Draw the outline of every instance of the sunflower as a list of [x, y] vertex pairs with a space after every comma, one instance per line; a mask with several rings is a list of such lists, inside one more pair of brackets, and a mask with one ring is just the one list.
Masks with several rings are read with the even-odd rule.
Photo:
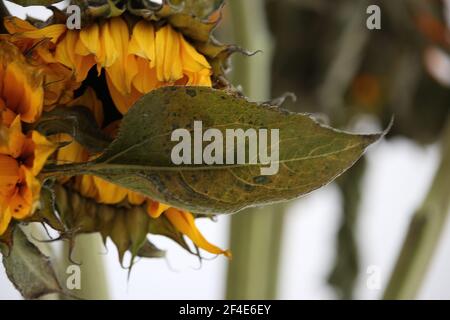
[[33, 123], [39, 118], [42, 112], [44, 95], [42, 75], [39, 70], [28, 64], [25, 58], [15, 46], [3, 40], [0, 40], [0, 169], [0, 236], [4, 233], [12, 219], [24, 219], [33, 213], [38, 203], [40, 188], [40, 182], [36, 177], [47, 159], [55, 149], [54, 145], [43, 136], [36, 131], [31, 131], [25, 134], [22, 130], [22, 122]]
[[78, 84], [87, 78], [89, 70], [95, 65], [99, 75], [104, 68], [109, 92], [118, 110], [123, 114], [141, 97], [155, 88], [171, 85], [188, 85], [211, 86], [211, 67], [205, 57], [199, 53], [181, 34], [168, 24], [157, 29], [152, 22], [141, 20], [132, 26], [128, 25], [122, 17], [117, 17], [93, 24], [80, 30], [68, 30], [63, 24], [57, 24], [38, 29], [27, 23], [15, 17], [10, 17], [5, 20], [5, 26], [15, 39], [46, 40], [54, 45], [52, 50], [43, 54], [48, 60], [53, 59], [72, 70]]
[[[68, 30], [64, 24], [55, 24], [39, 29], [27, 22], [15, 17], [7, 17], [4, 24], [10, 34], [8, 38], [23, 50], [32, 50], [36, 60], [47, 66], [47, 76], [55, 74], [54, 70], [62, 65], [66, 71], [60, 73], [61, 80], [51, 84], [55, 86], [46, 105], [53, 106], [56, 102], [63, 103], [67, 102], [67, 97], [73, 96], [73, 91], [81, 85], [92, 68], [96, 67], [98, 77], [104, 71], [109, 94], [120, 113], [124, 115], [136, 101], [145, 94], [159, 87], [174, 85], [188, 85], [211, 86], [211, 67], [206, 59], [185, 39], [183, 35], [168, 24], [158, 28], [151, 22], [142, 20], [130, 26], [121, 16], [101, 21], [79, 30]], [[126, 201], [132, 205], [146, 205], [148, 214], [153, 218], [158, 218], [163, 214], [177, 230], [192, 240], [195, 245], [215, 254], [223, 254], [230, 257], [230, 253], [213, 245], [206, 240], [197, 228], [192, 213], [157, 202], [140, 194], [116, 185], [94, 176], [82, 175], [72, 179], [64, 178], [60, 182], [68, 183], [84, 197], [95, 199], [99, 203], [114, 205]], [[68, 107], [79, 105], [87, 106], [94, 115], [99, 126], [113, 138], [116, 134], [120, 120], [104, 125], [103, 107], [92, 89], [88, 88], [83, 95], [67, 103]], [[71, 142], [58, 150], [56, 158], [58, 163], [83, 162], [98, 156], [91, 154], [80, 144], [64, 133], [51, 138], [55, 143]], [[74, 81], [66, 80], [72, 76]]]

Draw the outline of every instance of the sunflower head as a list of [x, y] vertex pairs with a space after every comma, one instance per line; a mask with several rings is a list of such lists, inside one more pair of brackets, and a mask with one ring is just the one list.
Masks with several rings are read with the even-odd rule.
[[[14, 45], [18, 51], [26, 52], [41, 69], [43, 75], [42, 82], [46, 88], [43, 101], [44, 109], [48, 111], [57, 104], [62, 104], [69, 108], [76, 108], [80, 105], [90, 110], [97, 126], [107, 135], [113, 138], [117, 133], [121, 118], [139, 98], [159, 87], [177, 85], [213, 86], [216, 75], [212, 67], [213, 60], [198, 49], [210, 42], [210, 32], [218, 19], [208, 20], [211, 13], [218, 9], [217, 5], [202, 12], [193, 13], [197, 8], [193, 2], [167, 1], [157, 6], [152, 2], [141, 1], [125, 2], [120, 6], [111, 1], [73, 1], [82, 8], [84, 26], [79, 30], [70, 30], [57, 19], [53, 19], [43, 27], [12, 17], [5, 19], [5, 25], [10, 34], [6, 36]], [[196, 248], [201, 248], [213, 254], [222, 254], [230, 258], [230, 253], [217, 247], [205, 239], [195, 224], [195, 214], [159, 202], [94, 176], [81, 175], [74, 177], [61, 177], [56, 182], [56, 207], [61, 218], [51, 218], [54, 212], [42, 209], [27, 220], [32, 221], [45, 221], [64, 234], [92, 232], [100, 232], [105, 240], [109, 237], [117, 245], [121, 259], [127, 249], [135, 256], [161, 255], [160, 251], [149, 253], [149, 246], [145, 236], [149, 233], [166, 235], [194, 254], [199, 251], [192, 251], [185, 238], [190, 239]], [[91, 152], [77, 140], [76, 136], [66, 132], [50, 136], [51, 141], [60, 146], [55, 157], [56, 163], [61, 164], [85, 162], [96, 158], [100, 154]], [[42, 196], [41, 208], [53, 208], [53, 204], [45, 204], [50, 197]], [[200, 26], [198, 35], [192, 30]], [[114, 107], [119, 112], [112, 116]]]

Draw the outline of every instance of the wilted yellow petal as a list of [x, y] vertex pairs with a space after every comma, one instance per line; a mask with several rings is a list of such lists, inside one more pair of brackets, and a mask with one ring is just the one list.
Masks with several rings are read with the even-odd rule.
[[80, 39], [81, 43], [85, 46], [90, 53], [95, 54], [99, 53], [100, 45], [100, 30], [98, 24], [95, 23], [90, 26], [81, 29], [80, 34]]
[[6, 155], [0, 154], [0, 201], [8, 199], [13, 195], [16, 185], [20, 179], [20, 174], [19, 165], [17, 161], [11, 157]]
[[86, 150], [78, 142], [73, 140], [71, 136], [67, 134], [59, 134], [55, 136], [53, 142], [56, 143], [60, 143], [64, 142], [73, 141], [72, 142], [58, 149], [57, 154], [57, 163], [60, 164], [74, 163], [86, 161], [88, 160], [89, 156]]
[[124, 20], [120, 18], [114, 18], [109, 21], [111, 35], [113, 35], [114, 46], [117, 54], [117, 59], [109, 66], [105, 67], [111, 81], [119, 92], [123, 94], [129, 94], [131, 90], [131, 81], [137, 72], [138, 72], [135, 57], [133, 56], [128, 57], [128, 50], [129, 34], [128, 27]]
[[11, 34], [23, 32], [36, 30], [37, 28], [27, 21], [13, 16], [9, 16], [4, 18], [4, 25], [7, 31]]
[[31, 138], [34, 143], [34, 158], [33, 165], [30, 172], [36, 177], [43, 167], [49, 156], [55, 151], [57, 146], [53, 143], [48, 140], [45, 136], [34, 130], [33, 130], [31, 134]]
[[128, 53], [133, 54], [146, 59], [150, 61], [150, 67], [155, 67], [155, 34], [153, 24], [144, 20], [141, 20], [134, 26], [131, 40], [129, 44]]
[[199, 247], [211, 253], [216, 254], [223, 254], [229, 258], [231, 258], [231, 253], [227, 250], [223, 250], [212, 244], [207, 241], [196, 227], [194, 217], [191, 213], [183, 211], [173, 208], [169, 208], [165, 213], [166, 216], [175, 228], [182, 233], [188, 237]]
[[75, 31], [68, 31], [64, 37], [58, 44], [56, 48], [55, 57], [57, 61], [74, 70], [75, 64], [75, 49], [77, 41], [77, 35]]
[[19, 36], [24, 37], [30, 39], [42, 39], [46, 38], [50, 39], [51, 42], [56, 43], [60, 37], [67, 30], [65, 25], [63, 24], [53, 24], [55, 25], [50, 25], [45, 27], [41, 29], [37, 29], [23, 32], [19, 33], [16, 33], [15, 36]]
[[9, 63], [8, 64], [4, 72], [3, 87], [3, 94], [4, 101], [7, 107], [16, 113], [21, 115], [21, 120], [29, 123], [34, 122], [40, 117], [43, 108], [44, 92], [42, 85], [43, 81], [43, 78], [38, 71], [33, 69], [22, 61], [18, 59]]
[[16, 219], [24, 219], [32, 213], [32, 208], [34, 199], [33, 192], [37, 195], [39, 195], [40, 185], [37, 179], [33, 175], [30, 171], [23, 167], [21, 167], [21, 180], [13, 196], [10, 198], [8, 203], [12, 217]]
[[94, 177], [89, 175], [82, 175], [84, 176], [80, 176], [76, 177], [75, 186], [75, 187], [83, 196], [95, 199], [98, 195], [98, 191], [96, 186], [94, 182]]
[[147, 212], [151, 218], [158, 218], [163, 212], [170, 208], [170, 206], [163, 203], [162, 203], [148, 199], [147, 204]]
[[10, 126], [5, 125], [0, 123], [0, 154], [8, 155], [14, 158], [18, 158], [22, 151], [25, 140], [25, 136], [22, 132], [21, 125], [20, 116], [17, 116]]
[[110, 79], [108, 74], [106, 74], [106, 78], [109, 91], [111, 97], [117, 109], [123, 114], [125, 114], [129, 109], [143, 94], [138, 91], [132, 86], [131, 90], [131, 94], [125, 95], [119, 92], [115, 87]]
[[132, 205], [141, 205], [146, 199], [147, 198], [139, 193], [131, 191], [128, 191], [128, 195], [127, 193], [128, 198], [128, 202]]
[[11, 110], [7, 108], [5, 104], [1, 98], [0, 99], [0, 123], [5, 125], [10, 126], [12, 122], [13, 122], [17, 115]]
[[96, 199], [98, 202], [108, 204], [116, 204], [124, 200], [127, 195], [128, 190], [97, 177], [93, 177], [94, 182], [98, 192]]
[[183, 64], [183, 70], [193, 72], [199, 72], [205, 69], [210, 69], [210, 66], [205, 57], [197, 52], [195, 48], [191, 44], [186, 41], [181, 33], [178, 34], [180, 43], [181, 51], [181, 57]]
[[155, 39], [156, 65], [157, 79], [162, 82], [173, 82], [183, 77], [182, 66], [180, 54], [180, 45], [178, 35], [169, 24], [156, 31]]
[[97, 54], [97, 60], [101, 65], [103, 67], [108, 67], [112, 65], [116, 60], [118, 58], [119, 54], [118, 50], [115, 45], [114, 36], [111, 32], [110, 27], [110, 21], [106, 21], [101, 25], [100, 30], [100, 36], [101, 54]]
[[1, 198], [0, 201], [0, 237], [5, 232], [11, 220], [11, 214], [9, 209], [10, 208], [5, 205], [6, 206], [2, 206], [1, 202]]
[[139, 72], [136, 75], [133, 80], [133, 84], [136, 89], [143, 94], [147, 93], [160, 86], [160, 84], [157, 79], [156, 74], [156, 68], [150, 68], [148, 61], [142, 58], [138, 57], [137, 60], [137, 64]]

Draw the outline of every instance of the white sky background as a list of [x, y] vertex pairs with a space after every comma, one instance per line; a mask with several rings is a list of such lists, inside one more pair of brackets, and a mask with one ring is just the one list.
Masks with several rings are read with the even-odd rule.
[[[368, 168], [363, 187], [364, 193], [357, 237], [361, 255], [361, 273], [356, 292], [356, 299], [375, 299], [380, 297], [382, 290], [367, 290], [365, 270], [372, 265], [380, 267], [382, 287], [386, 284], [401, 245], [412, 214], [422, 200], [428, 188], [439, 161], [438, 146], [420, 147], [403, 138], [390, 141], [383, 141], [370, 148], [368, 154]], [[334, 298], [333, 290], [325, 283], [334, 258], [335, 236], [339, 222], [340, 200], [337, 187], [330, 185], [292, 203], [286, 217], [279, 286], [279, 299], [319, 299]], [[168, 260], [140, 260], [132, 271], [131, 279], [127, 282], [127, 271], [120, 268], [115, 247], [108, 242], [108, 254], [102, 257], [106, 260], [111, 296], [115, 299], [224, 299], [227, 261], [223, 256], [203, 263], [201, 268], [197, 260], [169, 240], [161, 237], [153, 237], [158, 247], [168, 250]], [[448, 270], [450, 263], [450, 224], [449, 220], [419, 298], [450, 299], [450, 277]], [[226, 248], [228, 241], [229, 217], [220, 217], [217, 223], [203, 220], [198, 223], [200, 229], [211, 242]], [[19, 295], [7, 278], [1, 265], [0, 270], [0, 299], [21, 299]], [[46, 9], [30, 7], [35, 15], [45, 14]], [[24, 10], [18, 15], [24, 18]]]

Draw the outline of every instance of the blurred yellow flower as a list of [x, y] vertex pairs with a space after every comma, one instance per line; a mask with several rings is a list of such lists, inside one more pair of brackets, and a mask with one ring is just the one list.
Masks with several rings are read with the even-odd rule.
[[19, 114], [9, 126], [3, 123], [0, 124], [0, 235], [3, 234], [12, 218], [19, 219], [23, 219], [32, 214], [39, 198], [40, 188], [40, 182], [36, 177], [42, 168], [45, 162], [55, 149], [55, 145], [50, 142], [43, 136], [36, 131], [32, 131], [25, 136], [22, 132], [20, 117]]
[[19, 48], [4, 39], [0, 39], [0, 235], [4, 233], [11, 219], [22, 219], [32, 214], [39, 198], [40, 188], [40, 182], [36, 177], [47, 159], [55, 150], [55, 146], [35, 130], [24, 134], [22, 130], [22, 122], [33, 123], [40, 117], [43, 109], [44, 93], [44, 80], [42, 69], [30, 64], [22, 54]]
[[28, 63], [25, 58], [15, 46], [5, 40], [0, 40], [0, 112], [1, 122], [9, 125], [19, 114], [22, 121], [29, 123], [35, 122], [40, 116], [42, 112], [44, 92], [43, 87], [43, 76], [41, 71]]
[[40, 74], [43, 79], [44, 97], [43, 106], [44, 110], [50, 109], [58, 104], [65, 104], [73, 99], [73, 92], [80, 86], [80, 82], [76, 82], [72, 70], [57, 61], [52, 53], [56, 47], [54, 41], [65, 28], [56, 28], [49, 26], [45, 36], [40, 34], [39, 30], [28, 22], [14, 17], [7, 17], [4, 21], [5, 27], [11, 35], [0, 35], [0, 39], [5, 40], [15, 45], [23, 54], [27, 56], [35, 68], [40, 70]]

